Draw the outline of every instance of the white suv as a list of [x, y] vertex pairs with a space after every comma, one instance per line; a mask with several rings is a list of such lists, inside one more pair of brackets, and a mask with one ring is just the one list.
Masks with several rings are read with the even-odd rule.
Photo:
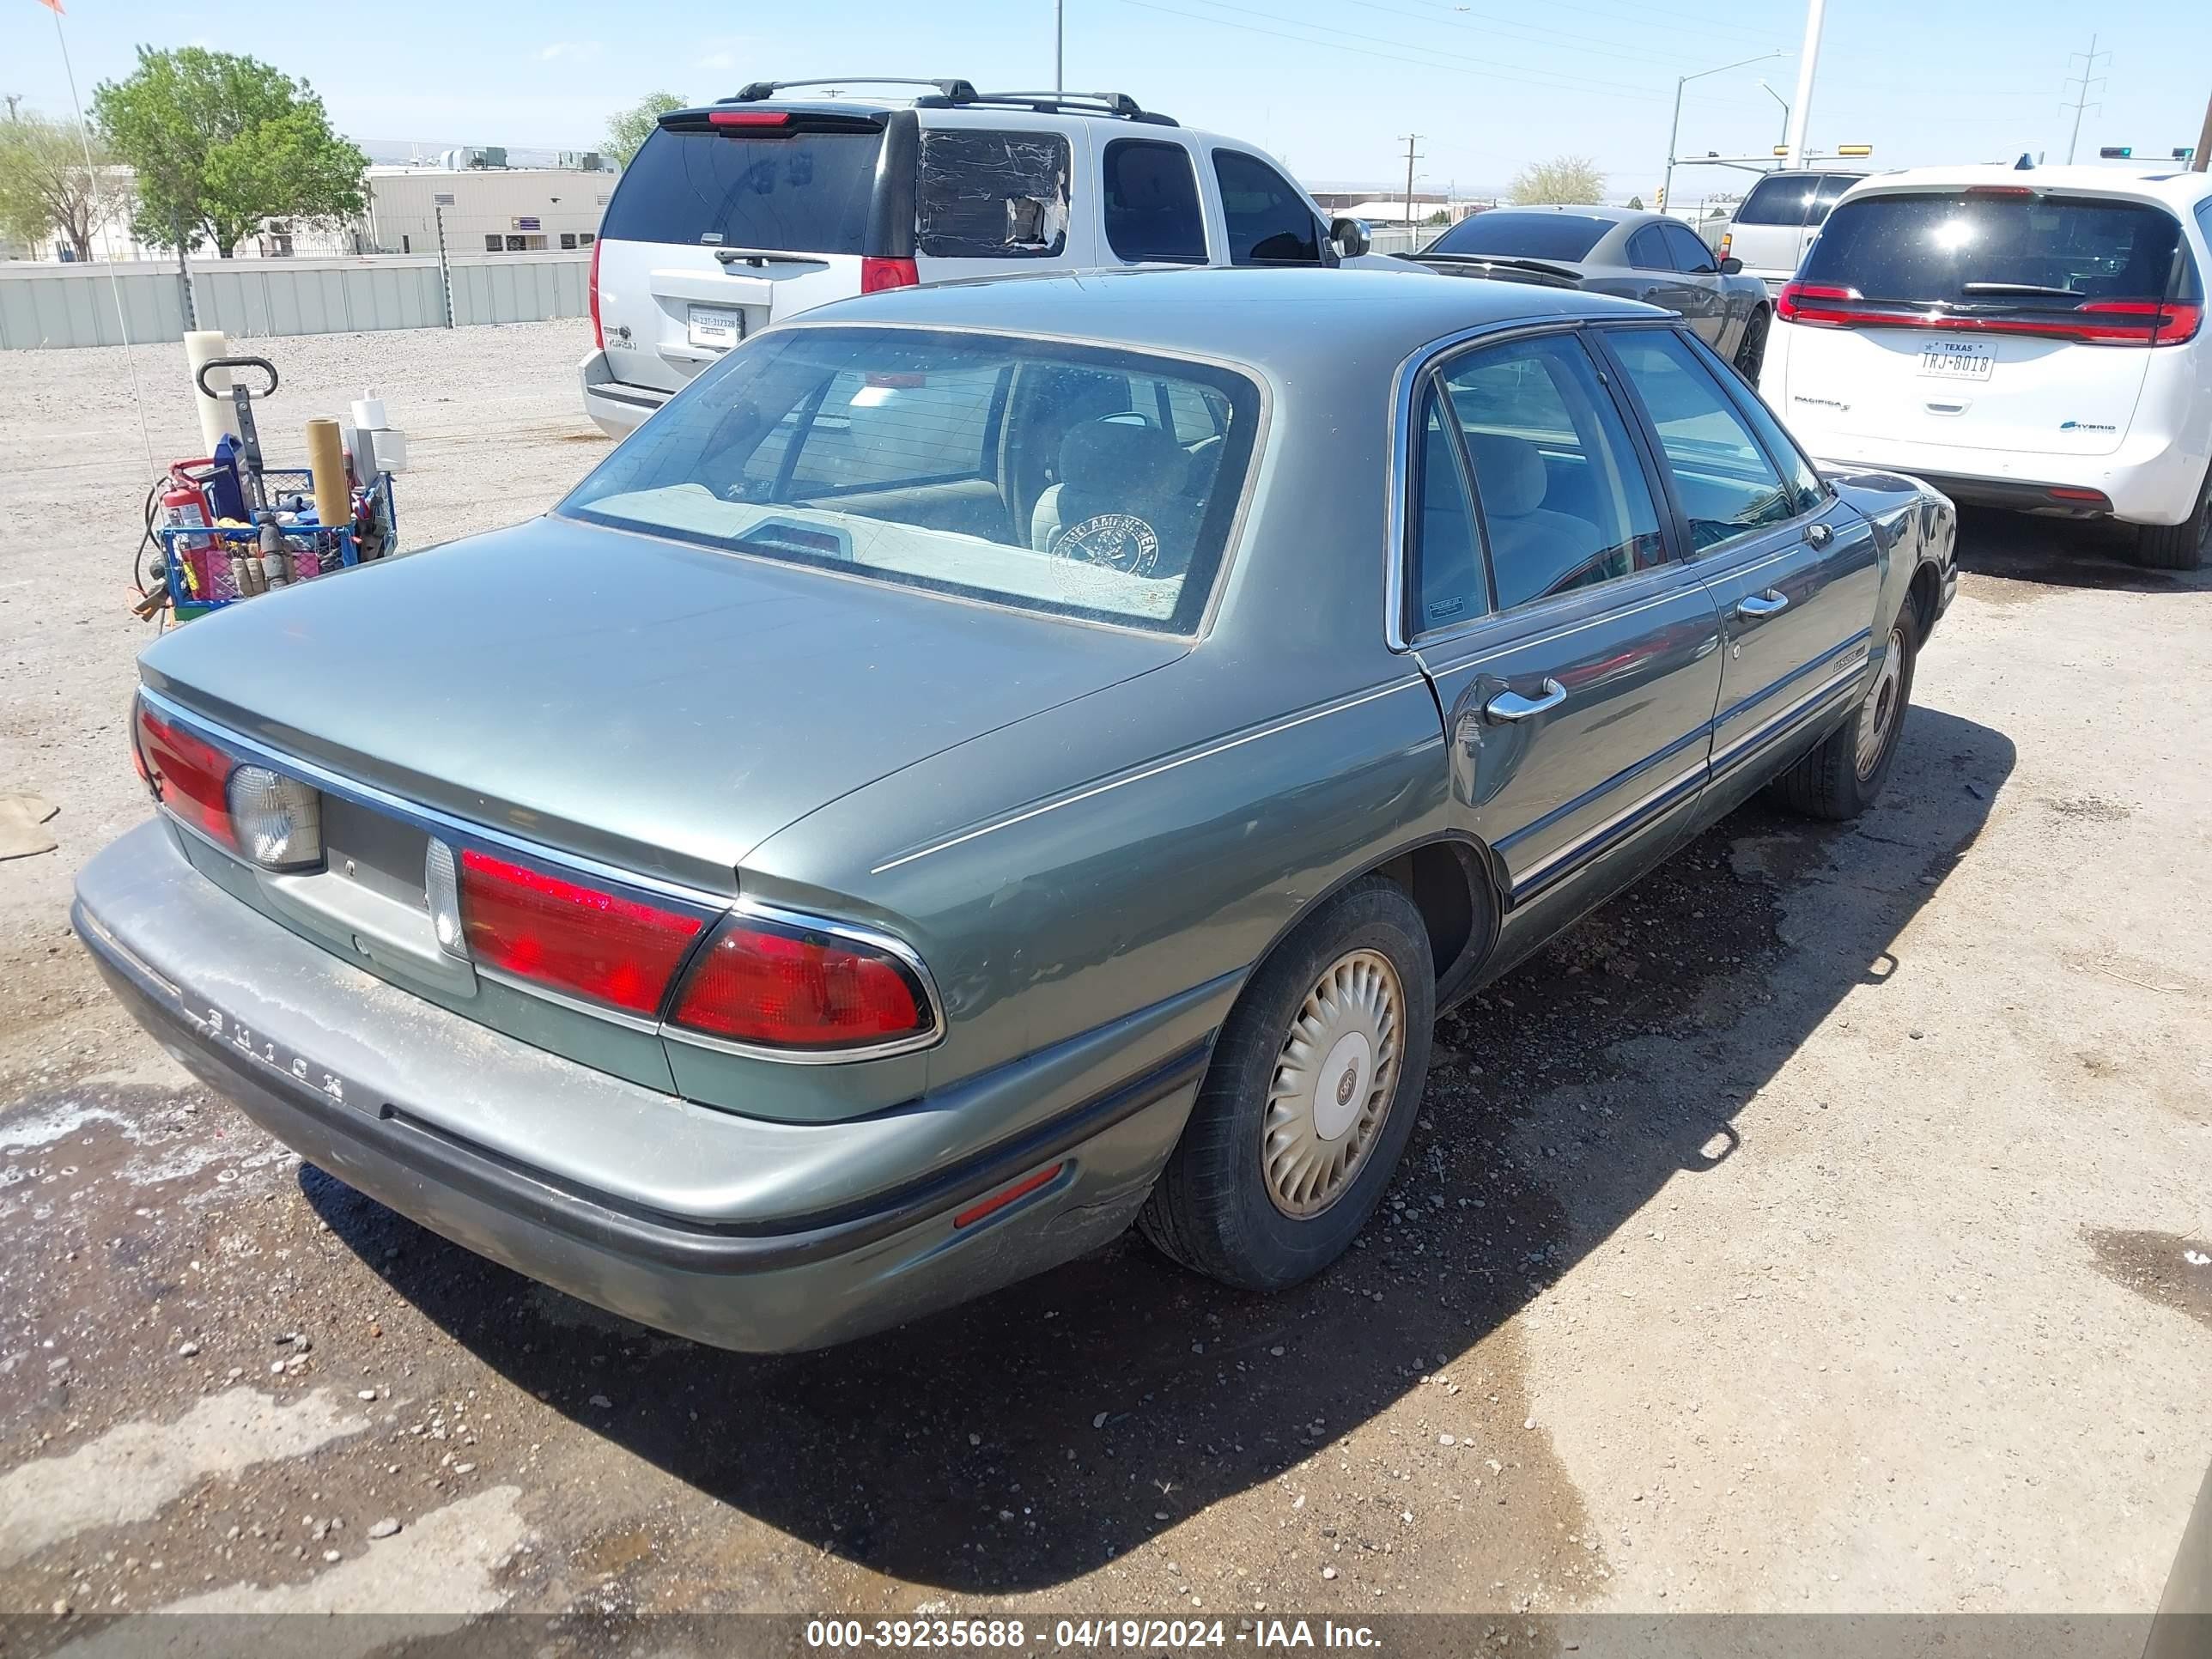
[[[979, 93], [965, 81], [888, 82], [862, 76], [837, 82], [754, 82], [728, 100], [664, 115], [617, 183], [593, 247], [590, 295], [596, 347], [580, 366], [586, 413], [611, 436], [633, 429], [707, 364], [771, 322], [834, 300], [891, 287], [968, 277], [1147, 264], [1328, 265], [1367, 252], [1365, 227], [1328, 216], [1256, 147], [1187, 129], [1118, 94]], [[881, 84], [932, 88], [902, 100], [788, 100], [787, 88]]]
[[1717, 248], [1721, 258], [1734, 257], [1741, 262], [1743, 274], [1762, 279], [1772, 294], [1791, 277], [1826, 218], [1843, 193], [1865, 176], [1863, 173], [1779, 170], [1760, 179], [1738, 206]]
[[2212, 507], [2212, 332], [2205, 327], [2206, 275], [2212, 272], [2212, 178], [2194, 172], [2132, 174], [2102, 168], [1967, 167], [1912, 170], [1868, 179], [1844, 195], [1779, 300], [1759, 386], [1765, 398], [1819, 456], [1913, 472], [1964, 502], [2136, 525], [2137, 562], [2156, 568], [2197, 569], [2203, 558]]

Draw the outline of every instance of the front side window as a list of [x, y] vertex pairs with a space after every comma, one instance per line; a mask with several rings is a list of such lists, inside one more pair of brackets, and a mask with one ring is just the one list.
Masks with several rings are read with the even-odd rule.
[[797, 565], [811, 566], [1051, 614], [1187, 634], [1195, 631], [1212, 587], [1255, 445], [1261, 393], [1245, 375], [1186, 360], [1002, 337], [823, 326], [767, 333], [707, 370], [588, 477], [556, 510], [569, 517]]
[[1500, 611], [1626, 576], [1663, 562], [1666, 554], [1659, 516], [1625, 421], [1579, 339], [1562, 333], [1476, 349], [1447, 365], [1442, 382], [1462, 432], [1473, 473], [1497, 606]]
[[1759, 527], [1786, 522], [1802, 510], [1796, 491], [1776, 471], [1744, 417], [1687, 343], [1671, 329], [1640, 329], [1613, 331], [1607, 337], [1657, 433], [1695, 548], [1701, 550]]
[[1130, 263], [1152, 262], [1204, 264], [1206, 258], [1205, 232], [1195, 171], [1190, 152], [1180, 144], [1152, 140], [1119, 139], [1107, 144], [1103, 156], [1103, 220], [1109, 246], [1116, 258]]
[[1250, 155], [1230, 149], [1216, 149], [1212, 154], [1233, 264], [1321, 264], [1323, 261], [1321, 226], [1301, 194], [1270, 167]]
[[1671, 252], [1674, 269], [1686, 274], [1714, 274], [1718, 268], [1711, 252], [1698, 236], [1684, 226], [1670, 223], [1658, 228]]
[[921, 132], [920, 174], [916, 198], [916, 247], [922, 255], [942, 258], [1055, 258], [1066, 250], [1072, 153], [1067, 137], [1056, 131], [930, 127]]

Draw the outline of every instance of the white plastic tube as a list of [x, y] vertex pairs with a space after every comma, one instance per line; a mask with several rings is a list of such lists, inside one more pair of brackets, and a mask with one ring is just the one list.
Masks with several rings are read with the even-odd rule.
[[238, 436], [234, 406], [228, 393], [236, 371], [219, 369], [209, 377], [209, 384], [216, 388], [217, 395], [211, 397], [201, 394], [198, 379], [201, 366], [210, 361], [232, 355], [226, 334], [220, 331], [191, 331], [185, 335], [187, 364], [187, 384], [198, 418], [203, 443], [202, 455], [212, 457], [222, 435]]

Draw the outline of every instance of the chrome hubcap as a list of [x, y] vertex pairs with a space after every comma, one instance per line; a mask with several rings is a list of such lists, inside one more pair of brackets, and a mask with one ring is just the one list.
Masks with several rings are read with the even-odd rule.
[[1904, 647], [1901, 630], [1893, 629], [1888, 639], [1881, 669], [1869, 692], [1861, 712], [1856, 753], [1856, 774], [1863, 780], [1869, 776], [1879, 764], [1899, 715], [1899, 692], [1901, 683]]
[[1262, 1125], [1262, 1165], [1270, 1199], [1279, 1212], [1303, 1220], [1323, 1212], [1348, 1189], [1376, 1143], [1395, 1091], [1402, 1051], [1404, 995], [1399, 976], [1387, 957], [1364, 948], [1346, 953], [1322, 974], [1299, 1008], [1275, 1064]]

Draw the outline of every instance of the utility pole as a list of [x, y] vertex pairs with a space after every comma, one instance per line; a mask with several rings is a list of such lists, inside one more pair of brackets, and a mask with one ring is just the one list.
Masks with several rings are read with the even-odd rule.
[[1793, 169], [1804, 166], [1807, 132], [1825, 15], [1825, 0], [1808, 0], [1806, 25], [1801, 51], [1800, 74], [1786, 125], [1784, 167]]
[[1064, 0], [1054, 0], [1055, 44], [1054, 89], [1056, 93], [1064, 92]]
[[2191, 170], [2201, 173], [2208, 171], [2208, 161], [2212, 161], [2212, 98], [2209, 98], [2203, 125], [2191, 159]]
[[445, 325], [450, 331], [455, 325], [452, 283], [444, 223], [445, 203], [437, 200], [434, 204], [438, 246], [439, 266], [445, 313]]
[[9, 94], [3, 95], [8, 106], [8, 118], [11, 123], [18, 118], [18, 106], [22, 100], [22, 94]]
[[1413, 204], [1415, 161], [1421, 158], [1413, 147], [1421, 135], [1413, 134], [1406, 136], [1407, 153], [1407, 167], [1405, 197], [1406, 219], [1409, 230], [1414, 224]]
[[[2074, 105], [2074, 119], [2067, 157], [2069, 165], [2074, 163], [2083, 113], [2088, 104], [2088, 94], [2092, 85], [2098, 58], [2111, 55], [2097, 52], [2097, 35], [2093, 34], [2089, 52], [2086, 54], [2069, 54], [2069, 68], [2073, 57], [2081, 56], [2085, 58], [2085, 69], [2080, 76], [2068, 76], [2067, 83], [2071, 84], [2079, 80], [2080, 90]], [[2101, 78], [2094, 78], [2094, 84], [2102, 85]]]

